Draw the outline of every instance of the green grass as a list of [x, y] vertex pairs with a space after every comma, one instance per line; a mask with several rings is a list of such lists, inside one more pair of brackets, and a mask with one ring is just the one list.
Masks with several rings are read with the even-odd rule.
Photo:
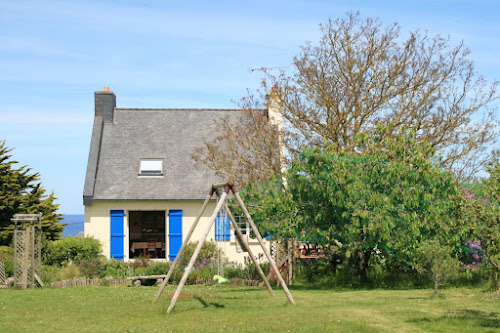
[[11, 290], [0, 290], [0, 332], [7, 332], [315, 332], [500, 332], [500, 301], [493, 298], [493, 294], [479, 289], [450, 288], [444, 291], [442, 297], [432, 297], [432, 290], [354, 290], [317, 290], [297, 288], [291, 290], [297, 305], [289, 305], [283, 291], [277, 290], [277, 297], [270, 296], [264, 288], [217, 286], [186, 286], [171, 314], [167, 315], [166, 311], [175, 287], [169, 285], [160, 301], [151, 303], [157, 287], [100, 287], [78, 287], [59, 289]]

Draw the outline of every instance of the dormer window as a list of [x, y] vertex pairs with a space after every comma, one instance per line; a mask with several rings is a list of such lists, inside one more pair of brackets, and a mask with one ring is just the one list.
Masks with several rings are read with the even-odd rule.
[[141, 159], [140, 162], [140, 170], [139, 175], [142, 176], [159, 176], [163, 175], [163, 160], [161, 159]]

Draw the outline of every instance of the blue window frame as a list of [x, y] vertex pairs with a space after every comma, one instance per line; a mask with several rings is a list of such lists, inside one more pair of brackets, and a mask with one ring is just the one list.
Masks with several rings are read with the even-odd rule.
[[215, 222], [215, 240], [218, 241], [229, 241], [230, 239], [230, 221], [226, 214], [222, 209], [218, 214], [216, 219]]

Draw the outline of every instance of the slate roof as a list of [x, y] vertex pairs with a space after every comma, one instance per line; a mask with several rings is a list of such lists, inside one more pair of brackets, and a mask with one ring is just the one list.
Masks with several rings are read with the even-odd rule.
[[[84, 204], [91, 204], [93, 200], [183, 200], [204, 199], [212, 183], [224, 181], [216, 176], [214, 171], [202, 166], [197, 166], [191, 155], [195, 149], [203, 144], [203, 139], [214, 135], [215, 126], [214, 122], [217, 118], [228, 116], [241, 119], [244, 114], [241, 110], [215, 109], [143, 109], [115, 108], [111, 120], [99, 116], [95, 117], [84, 191]], [[163, 158], [164, 177], [138, 177], [141, 158]]]

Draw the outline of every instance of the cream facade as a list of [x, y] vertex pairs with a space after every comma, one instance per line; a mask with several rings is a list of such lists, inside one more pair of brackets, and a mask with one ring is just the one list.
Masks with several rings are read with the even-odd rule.
[[[184, 243], [187, 235], [202, 205], [202, 201], [94, 201], [92, 205], [85, 207], [85, 237], [92, 237], [99, 240], [103, 246], [103, 254], [110, 259], [111, 255], [110, 243], [111, 235], [111, 223], [110, 212], [120, 210], [124, 211], [123, 223], [123, 245], [124, 261], [135, 260], [129, 256], [132, 245], [130, 238], [130, 228], [129, 217], [131, 211], [165, 211], [165, 223], [166, 255], [166, 259], [153, 259], [160, 261], [168, 260], [170, 247], [169, 240], [169, 211], [182, 211], [182, 242]], [[248, 253], [239, 251], [234, 231], [232, 228], [229, 241], [215, 241], [229, 261], [243, 264]], [[215, 208], [216, 203], [214, 199], [207, 207], [194, 232], [190, 240], [191, 242], [200, 241], [203, 233], [207, 227], [210, 218]], [[249, 239], [248, 243], [254, 255], [259, 256], [263, 251], [260, 245], [256, 239]], [[215, 240], [215, 223], [213, 223], [210, 230], [209, 235], [206, 240]], [[269, 251], [270, 241], [264, 240]]]

